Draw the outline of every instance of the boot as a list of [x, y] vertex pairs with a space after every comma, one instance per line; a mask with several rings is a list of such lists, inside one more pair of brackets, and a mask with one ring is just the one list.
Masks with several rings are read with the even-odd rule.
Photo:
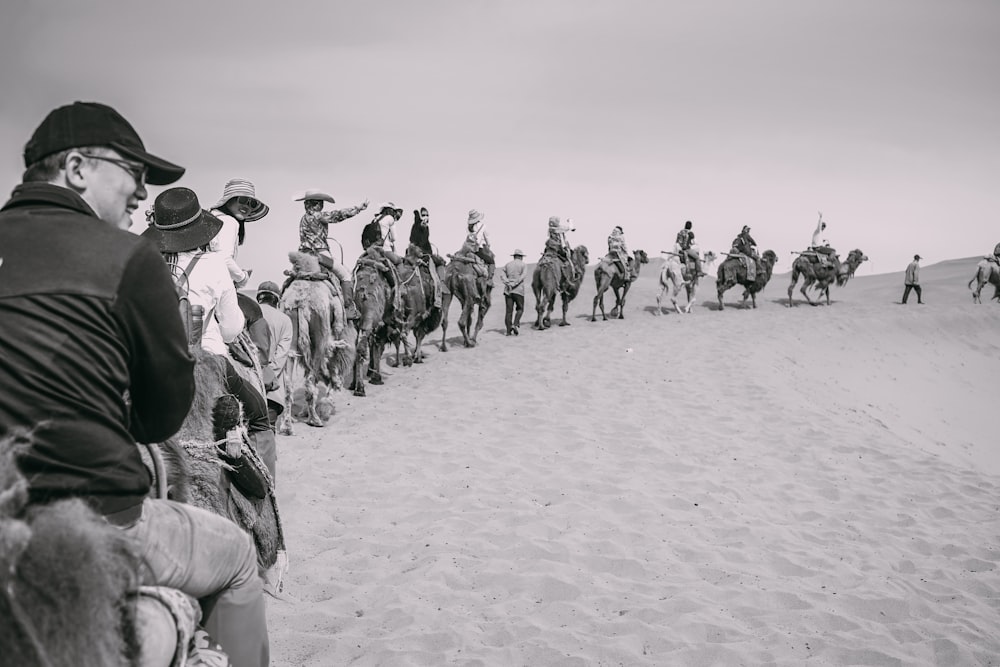
[[351, 320], [357, 320], [361, 316], [354, 301], [353, 293], [354, 289], [352, 281], [346, 279], [340, 281], [341, 290], [343, 298], [346, 319]]
[[266, 430], [249, 433], [249, 438], [261, 460], [263, 461], [269, 472], [273, 480], [276, 480], [276, 447], [274, 431], [268, 429]]
[[706, 277], [707, 274], [703, 272], [701, 263], [701, 259], [698, 255], [694, 259], [695, 266], [695, 270], [698, 277]]

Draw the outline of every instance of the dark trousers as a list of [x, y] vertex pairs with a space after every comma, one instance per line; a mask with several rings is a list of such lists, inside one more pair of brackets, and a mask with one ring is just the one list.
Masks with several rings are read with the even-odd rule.
[[922, 303], [922, 293], [921, 286], [916, 284], [906, 284], [905, 286], [904, 293], [902, 299], [902, 304], [906, 304], [909, 295], [912, 290], [917, 294], [918, 303]]
[[511, 333], [513, 327], [519, 327], [521, 318], [524, 308], [524, 296], [520, 294], [505, 294], [505, 316], [504, 320], [507, 333]]

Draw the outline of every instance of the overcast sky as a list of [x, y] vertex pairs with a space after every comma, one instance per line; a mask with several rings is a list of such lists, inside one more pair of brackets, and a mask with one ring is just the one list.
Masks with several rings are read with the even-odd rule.
[[[778, 271], [790, 270], [791, 252], [807, 246], [819, 210], [828, 222], [827, 238], [844, 256], [857, 246], [872, 259], [861, 273], [899, 271], [918, 252], [929, 262], [989, 253], [1000, 238], [1000, 7], [996, 0], [704, 0], [678, 3], [672, 0], [340, 1], [250, 3], [225, 0], [171, 2], [6, 0], [0, 12], [0, 187], [7, 192], [21, 179], [23, 144], [49, 109], [77, 100], [101, 101], [117, 108], [136, 127], [150, 151], [188, 167], [181, 184], [196, 190], [206, 208], [216, 201], [228, 177], [250, 178], [272, 213], [251, 227], [238, 261], [258, 279], [278, 280], [296, 243], [301, 204], [291, 200], [307, 187], [325, 189], [344, 205], [391, 200], [404, 209], [399, 238], [407, 236], [415, 207], [430, 209], [433, 241], [443, 253], [459, 249], [469, 208], [481, 210], [500, 264], [518, 246], [533, 260], [541, 251], [549, 215], [571, 217], [579, 230], [569, 240], [587, 245], [593, 259], [606, 252], [606, 236], [615, 224], [623, 226], [630, 248], [644, 248], [653, 256], [670, 246], [685, 220], [690, 220], [703, 249], [725, 250], [744, 223], [762, 247], [778, 251]], [[370, 211], [332, 229], [352, 266]], [[146, 225], [137, 211], [134, 232]]]

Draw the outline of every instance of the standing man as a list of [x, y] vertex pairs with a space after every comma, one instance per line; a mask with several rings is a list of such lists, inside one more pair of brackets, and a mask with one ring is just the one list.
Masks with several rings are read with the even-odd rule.
[[527, 273], [527, 269], [523, 261], [524, 253], [519, 249], [515, 249], [512, 255], [513, 259], [504, 266], [499, 277], [504, 285], [505, 309], [505, 320], [506, 336], [519, 335], [520, 320], [524, 310], [524, 300], [525, 292], [524, 281]]
[[919, 262], [922, 258], [919, 254], [915, 254], [912, 262], [907, 266], [905, 274], [905, 286], [901, 304], [906, 304], [911, 290], [916, 293], [918, 300], [918, 304], [923, 304], [921, 287], [919, 281], [919, 271], [920, 269]]
[[329, 194], [316, 190], [307, 190], [302, 197], [295, 200], [304, 202], [304, 213], [299, 223], [300, 252], [312, 254], [317, 257], [321, 267], [334, 274], [338, 279], [344, 302], [345, 315], [348, 320], [357, 319], [358, 312], [353, 299], [354, 290], [350, 275], [342, 264], [335, 263], [329, 244], [329, 224], [336, 224], [355, 216], [368, 207], [367, 199], [361, 205], [323, 212], [324, 202], [335, 203], [335, 199]]
[[0, 246], [4, 260], [0, 267], [0, 434], [31, 429], [31, 445], [18, 457], [18, 466], [28, 481], [30, 502], [37, 504], [77, 497], [127, 534], [144, 566], [138, 574], [141, 583], [174, 587], [201, 601], [206, 627], [238, 666], [268, 665], [267, 624], [255, 548], [249, 535], [228, 519], [190, 505], [148, 497], [152, 483], [135, 442], [158, 442], [173, 436], [185, 420], [194, 395], [193, 360], [180, 316], [174, 282], [156, 246], [147, 239], [128, 233], [130, 215], [147, 196], [145, 184], [166, 185], [178, 181], [185, 169], [148, 153], [134, 128], [113, 108], [93, 102], [77, 102], [54, 110], [44, 119], [24, 148], [24, 177], [0, 212]]
[[284, 408], [284, 374], [285, 364], [291, 347], [293, 327], [290, 317], [279, 309], [280, 295], [278, 285], [270, 281], [265, 281], [259, 285], [256, 298], [270, 333], [270, 347], [268, 353], [268, 366], [273, 372], [273, 384], [266, 387], [267, 393], [268, 416], [273, 429], [276, 425], [276, 420]]

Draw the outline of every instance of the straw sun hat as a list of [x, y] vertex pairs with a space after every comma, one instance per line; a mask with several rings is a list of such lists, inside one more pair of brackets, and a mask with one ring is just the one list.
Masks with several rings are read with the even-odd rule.
[[256, 196], [254, 184], [250, 180], [239, 178], [232, 178], [226, 184], [222, 196], [212, 207], [213, 209], [220, 210], [232, 199], [238, 197], [248, 197], [257, 202], [245, 219], [248, 222], [259, 220], [269, 213], [269, 207], [265, 204]]

